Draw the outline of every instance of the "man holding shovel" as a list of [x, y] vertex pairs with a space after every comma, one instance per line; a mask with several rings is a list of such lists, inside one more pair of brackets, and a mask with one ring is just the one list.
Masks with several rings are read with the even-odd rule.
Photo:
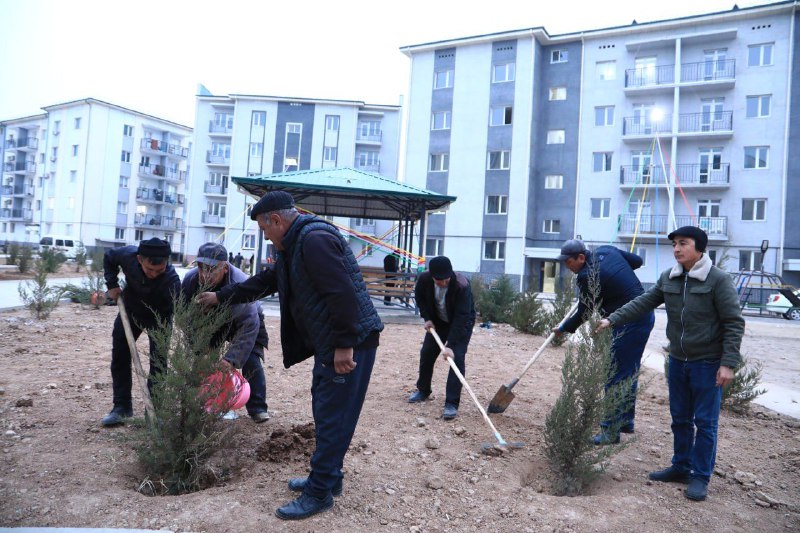
[[[434, 366], [437, 358], [442, 351], [428, 330], [433, 327], [445, 344], [445, 356], [452, 358], [461, 373], [465, 375], [465, 358], [476, 316], [470, 282], [464, 275], [454, 273], [450, 260], [443, 255], [430, 260], [428, 270], [419, 275], [415, 290], [416, 303], [425, 322], [424, 326], [426, 333], [420, 353], [419, 376], [416, 386], [418, 390], [408, 399], [409, 403], [417, 403], [426, 400], [431, 394], [431, 384]], [[462, 383], [451, 369], [448, 375], [443, 416], [444, 420], [452, 420], [458, 415]]]
[[[576, 281], [580, 291], [579, 303], [576, 312], [553, 331], [558, 336], [565, 332], [574, 333], [584, 321], [588, 310], [598, 304], [602, 316], [606, 317], [645, 291], [634, 271], [644, 264], [642, 258], [637, 255], [620, 250], [612, 246], [601, 246], [591, 253], [580, 240], [573, 239], [565, 242], [561, 249], [560, 259], [570, 271], [576, 274]], [[638, 373], [642, 355], [654, 323], [654, 314], [652, 310], [631, 323], [614, 328], [611, 349], [615, 367], [615, 373], [606, 385], [607, 388]], [[616, 419], [602, 422], [601, 432], [592, 438], [595, 445], [616, 444], [620, 439], [619, 432], [634, 433], [635, 401], [637, 381], [633, 381], [631, 388], [631, 402], [627, 411], [618, 413]]]
[[[181, 281], [174, 268], [168, 261], [171, 252], [170, 243], [156, 238], [140, 242], [139, 247], [131, 246], [112, 249], [105, 252], [103, 265], [108, 297], [114, 300], [122, 296], [130, 321], [130, 325], [134, 340], [140, 336], [143, 330], [156, 328], [161, 320], [171, 321], [173, 313], [173, 297], [179, 294]], [[104, 427], [121, 424], [133, 415], [131, 390], [132, 386], [131, 353], [120, 314], [114, 322], [112, 334], [112, 356], [111, 369], [113, 388], [113, 410], [101, 420]], [[155, 341], [150, 336], [150, 363], [148, 388], [152, 389], [152, 377], [163, 370], [163, 363], [156, 351]], [[118, 277], [120, 269], [124, 273], [126, 285], [124, 291], [120, 288]]]

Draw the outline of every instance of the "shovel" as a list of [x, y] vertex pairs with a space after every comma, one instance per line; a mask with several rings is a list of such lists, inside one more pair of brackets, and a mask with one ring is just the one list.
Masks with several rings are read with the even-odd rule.
[[138, 352], [128, 316], [121, 293], [117, 299], [117, 304], [121, 320], [125, 333], [134, 366], [137, 379], [142, 390], [145, 413], [146, 420], [154, 420], [154, 410], [142, 365]]
[[[471, 388], [451, 357], [447, 357], [448, 364], [452, 370], [466, 389], [485, 420], [491, 429], [497, 441], [497, 445], [489, 444], [483, 444], [481, 448], [485, 451], [498, 446], [503, 449], [510, 448], [521, 448], [524, 444], [520, 442], [509, 443], [505, 441], [490, 419], [478, 400]], [[445, 347], [434, 328], [429, 328], [428, 330], [444, 353]]]
[[[488, 412], [493, 414], [502, 413], [506, 410], [515, 397], [512, 389], [519, 381], [538, 358], [544, 350], [552, 341], [555, 337], [555, 333], [552, 331], [543, 344], [530, 359], [518, 377], [514, 378], [508, 385], [502, 385], [497, 392], [488, 406]], [[566, 315], [556, 327], [559, 327], [573, 314], [579, 304], [575, 303]]]

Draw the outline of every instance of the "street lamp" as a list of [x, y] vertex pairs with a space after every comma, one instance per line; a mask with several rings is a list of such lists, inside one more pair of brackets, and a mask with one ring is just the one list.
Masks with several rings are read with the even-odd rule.
[[769, 240], [762, 240], [761, 246], [760, 248], [762, 256], [761, 259], [761, 265], [760, 270], [763, 271], [764, 269], [764, 265], [765, 255], [767, 251], [769, 248]]

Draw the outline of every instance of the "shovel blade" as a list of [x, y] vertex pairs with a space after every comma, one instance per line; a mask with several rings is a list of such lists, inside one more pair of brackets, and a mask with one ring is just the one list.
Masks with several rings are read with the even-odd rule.
[[488, 405], [487, 412], [492, 414], [503, 413], [508, 407], [513, 400], [515, 396], [508, 385], [502, 385]]

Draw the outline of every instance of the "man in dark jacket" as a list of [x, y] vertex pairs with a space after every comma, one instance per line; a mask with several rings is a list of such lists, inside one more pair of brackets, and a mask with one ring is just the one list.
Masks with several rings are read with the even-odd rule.
[[[593, 252], [587, 250], [582, 241], [573, 239], [565, 242], [559, 257], [570, 271], [576, 274], [576, 280], [580, 293], [577, 311], [553, 332], [559, 335], [565, 332], [574, 333], [587, 317], [587, 313], [598, 304], [601, 315], [605, 317], [643, 293], [643, 288], [634, 271], [644, 264], [640, 256], [617, 249], [612, 246], [601, 246]], [[614, 329], [611, 350], [616, 372], [607, 384], [606, 388], [636, 375], [640, 367], [642, 355], [654, 324], [654, 314], [651, 310], [637, 321]], [[636, 391], [638, 383], [635, 379], [631, 385], [631, 402], [628, 409], [617, 414], [615, 418], [601, 423], [601, 432], [593, 437], [593, 441], [597, 446], [620, 442], [619, 432], [634, 433]], [[592, 283], [597, 283], [598, 287], [592, 287]]]
[[[104, 272], [108, 297], [116, 300], [121, 294], [130, 320], [134, 339], [138, 339], [143, 330], [156, 328], [160, 321], [170, 321], [174, 310], [173, 298], [180, 293], [180, 279], [172, 265], [168, 261], [171, 251], [169, 243], [156, 238], [140, 242], [139, 247], [129, 246], [108, 250], [104, 256]], [[114, 426], [122, 423], [133, 414], [131, 389], [132, 385], [131, 354], [119, 314], [114, 323], [112, 334], [112, 355], [111, 370], [113, 386], [113, 409], [102, 421], [103, 426]], [[154, 338], [150, 337], [150, 363], [148, 387], [152, 388], [152, 378], [163, 369], [162, 355], [157, 354]], [[125, 277], [125, 290], [120, 289], [118, 276], [121, 269]]]
[[[266, 400], [266, 382], [262, 363], [264, 352], [268, 345], [268, 335], [265, 328], [260, 304], [255, 302], [232, 305], [230, 324], [214, 335], [211, 342], [215, 347], [228, 340], [228, 349], [220, 363], [222, 370], [230, 372], [233, 368], [241, 369], [250, 386], [250, 396], [246, 406], [249, 415], [257, 424], [269, 420], [268, 408]], [[248, 277], [244, 272], [227, 262], [227, 251], [223, 245], [212, 243], [207, 243], [200, 246], [196, 260], [198, 267], [188, 271], [183, 280], [181, 290], [183, 298], [193, 298], [201, 288], [217, 291], [229, 285], [245, 281]]]
[[[426, 331], [433, 326], [446, 348], [446, 355], [452, 358], [460, 372], [465, 376], [465, 358], [476, 316], [470, 283], [466, 277], [453, 271], [450, 259], [442, 255], [430, 260], [427, 271], [419, 275], [415, 290], [415, 297], [426, 332], [420, 352], [419, 377], [416, 384], [417, 390], [408, 400], [410, 404], [426, 400], [431, 395], [431, 386], [434, 364], [441, 351], [433, 336]], [[448, 375], [443, 416], [444, 420], [451, 420], [457, 416], [461, 393], [462, 385], [452, 368]]]
[[[398, 259], [397, 255], [392, 253], [385, 256], [383, 260], [384, 270], [387, 274], [387, 278], [394, 278], [399, 269]], [[390, 305], [391, 301], [391, 296], [387, 295], [384, 298], [384, 305]], [[387, 288], [396, 286], [394, 283], [386, 282], [386, 286]]]
[[298, 214], [291, 194], [273, 190], [256, 203], [250, 214], [277, 250], [277, 263], [242, 283], [229, 285], [217, 292], [205, 292], [197, 300], [204, 305], [253, 301], [278, 291], [281, 314], [281, 335], [284, 364], [287, 368], [314, 355], [312, 386], [312, 409], [316, 431], [316, 449], [311, 459], [311, 472], [307, 478], [289, 479], [289, 489], [303, 492], [299, 497], [276, 510], [276, 515], [282, 519], [301, 519], [332, 508], [334, 496], [341, 495], [343, 459], [356, 427], [368, 386], [383, 325], [370, 299], [357, 262], [348, 244], [333, 225], [315, 216]]

